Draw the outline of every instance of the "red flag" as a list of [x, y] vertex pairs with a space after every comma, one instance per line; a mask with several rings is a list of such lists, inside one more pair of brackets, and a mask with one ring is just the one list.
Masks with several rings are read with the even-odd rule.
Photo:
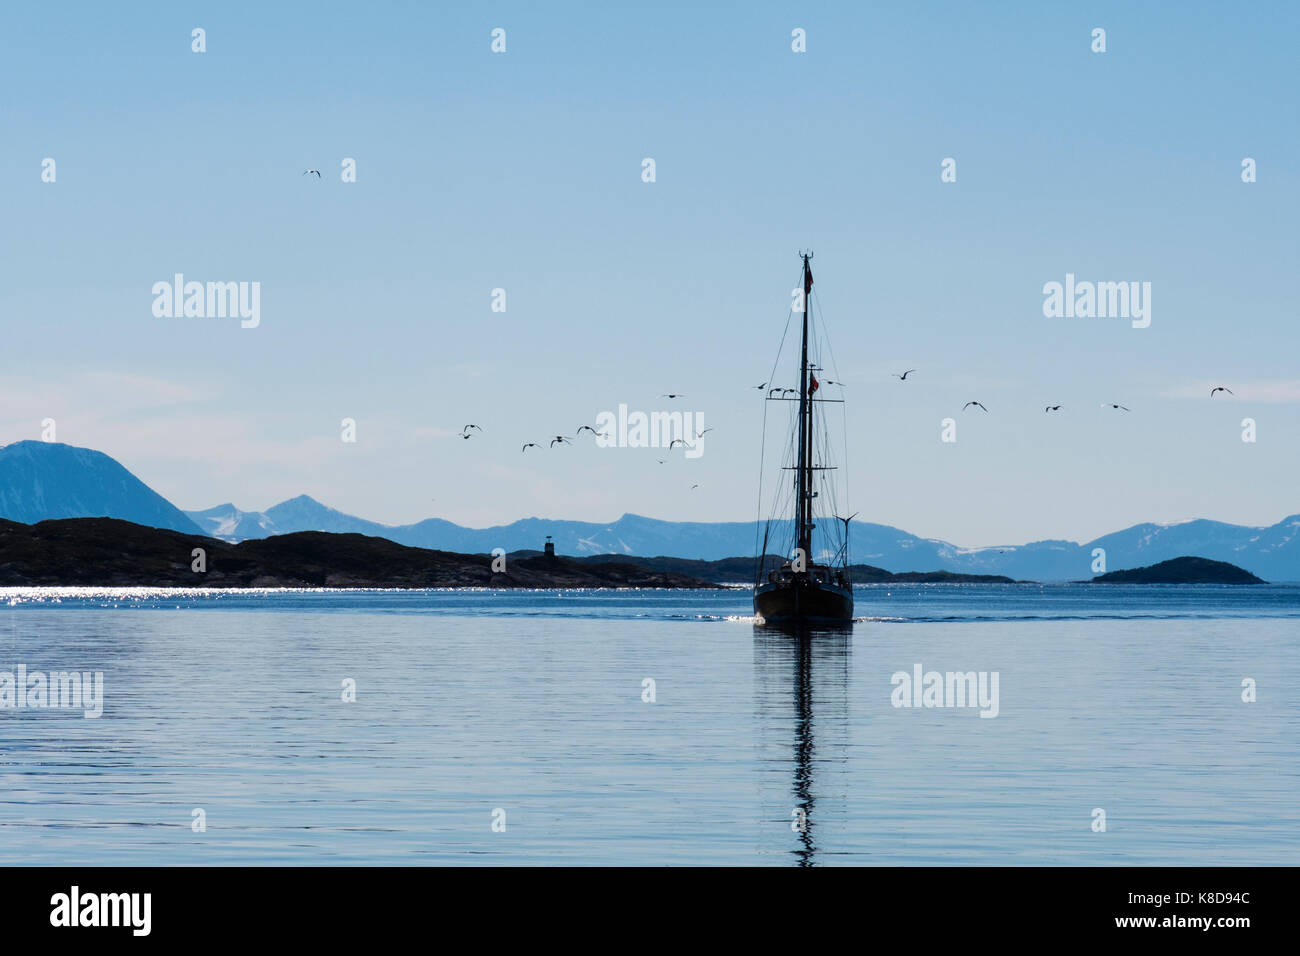
[[809, 393], [810, 395], [816, 392], [819, 387], [819, 383], [813, 374], [810, 373], [811, 383]]

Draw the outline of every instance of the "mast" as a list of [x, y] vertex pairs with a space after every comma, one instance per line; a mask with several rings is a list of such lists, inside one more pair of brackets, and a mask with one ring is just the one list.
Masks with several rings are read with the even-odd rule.
[[811, 564], [811, 534], [812, 530], [811, 501], [811, 414], [812, 404], [809, 390], [808, 345], [812, 279], [809, 261], [812, 253], [802, 254], [803, 266], [804, 306], [802, 329], [800, 374], [799, 443], [797, 481], [798, 512], [797, 521], [797, 547], [801, 550], [807, 563]]

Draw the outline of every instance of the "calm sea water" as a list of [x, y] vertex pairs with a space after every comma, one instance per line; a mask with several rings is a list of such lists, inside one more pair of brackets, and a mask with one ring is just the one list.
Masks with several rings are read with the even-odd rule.
[[[97, 720], [67, 709], [0, 709], [0, 860], [36, 864], [1300, 864], [1300, 587], [1003, 586], [893, 585], [860, 588], [853, 630], [798, 637], [754, 626], [747, 591], [422, 591], [212, 592], [0, 590], [0, 671], [103, 671], [105, 709]], [[985, 719], [975, 707], [894, 708], [892, 677], [922, 670], [998, 673], [998, 714]], [[1246, 677], [1256, 681], [1256, 702], [1241, 700]], [[347, 679], [356, 681], [356, 701], [340, 699]], [[1094, 832], [1095, 810], [1105, 810], [1106, 832]], [[193, 829], [194, 809], [204, 810], [206, 831]]]

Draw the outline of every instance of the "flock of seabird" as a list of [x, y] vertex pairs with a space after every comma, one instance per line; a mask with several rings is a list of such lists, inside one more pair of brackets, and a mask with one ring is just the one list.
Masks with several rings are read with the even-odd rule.
[[[778, 387], [768, 388], [769, 382], [764, 382], [749, 388], [761, 391], [766, 389], [768, 398], [796, 394], [799, 389]], [[598, 432], [594, 426], [583, 424], [576, 429], [575, 438], [587, 430], [596, 438], [607, 437], [608, 433]], [[478, 424], [466, 424], [459, 437], [469, 439], [477, 432], [483, 432]], [[547, 447], [552, 448], [557, 444], [571, 445], [573, 440], [563, 435], [557, 435], [550, 439]], [[1119, 403], [1103, 402], [1101, 407], [1130, 412], [1130, 408]], [[988, 414], [988, 410], [980, 401], [972, 400], [963, 405], [962, 411], [974, 406]], [[1233, 391], [1225, 386], [1216, 386], [1209, 391], [1211, 399], [1221, 391], [1233, 396]], [[905, 381], [918, 369], [909, 369], [902, 373], [892, 373], [892, 377]], [[685, 439], [678, 438], [671, 441], [668, 450], [672, 450], [678, 444], [693, 448]], [[521, 453], [525, 453], [531, 448], [542, 448], [540, 443], [528, 442], [521, 445]], [[1064, 406], [1060, 404], [1051, 404], [1044, 407], [1046, 413], [1059, 412]], [[659, 398], [676, 399], [685, 397], [683, 393], [661, 393]], [[827, 379], [824, 384], [845, 387], [845, 383]], [[700, 431], [699, 438], [715, 429], [710, 427]], [[665, 464], [668, 459], [658, 458], [657, 463]], [[308, 169], [308, 173], [317, 171]]]
[[[1103, 402], [1100, 406], [1130, 412], [1131, 409], [1121, 404], [1110, 402]], [[1227, 386], [1218, 386], [1211, 389], [1210, 394], [1211, 399], [1219, 392], [1225, 392], [1229, 395], [1235, 395]], [[963, 411], [974, 406], [987, 413], [988, 409], [980, 402], [972, 400], [963, 405]], [[891, 376], [897, 378], [901, 381], [907, 381], [907, 376], [917, 371], [917, 369], [910, 369], [901, 374], [895, 373]], [[1049, 413], [1061, 410], [1064, 406], [1059, 404], [1045, 406], [1044, 411]], [[798, 391], [794, 389], [783, 389], [777, 388], [769, 391], [769, 397], [776, 392], [785, 393]], [[843, 384], [828, 381], [827, 384]]]
[[[600, 432], [592, 425], [582, 424], [576, 430], [573, 438], [562, 435], [553, 436], [545, 446], [552, 449], [556, 444], [573, 445], [573, 440], [585, 431], [590, 432], [594, 438], [608, 438], [608, 432]], [[465, 424], [458, 436], [463, 439], [468, 439], [483, 431], [479, 424]], [[543, 444], [535, 442], [527, 442], [521, 445], [521, 453], [525, 453], [530, 449], [541, 449]], [[672, 450], [678, 443], [688, 448], [694, 447], [684, 439], [678, 438], [671, 441], [668, 450]], [[659, 396], [663, 398], [681, 398], [685, 396], [680, 393], [669, 393]], [[710, 427], [702, 430], [697, 437], [701, 437], [716, 428]], [[690, 486], [692, 491], [701, 486], [697, 483]], [[656, 459], [659, 464], [665, 464], [667, 459]]]
[[[799, 393], [797, 388], [769, 387], [768, 381], [749, 387], [761, 391], [766, 390], [768, 398]], [[583, 424], [578, 427], [573, 438], [579, 437], [584, 431], [588, 431], [596, 438], [608, 437], [608, 432], [598, 432], [594, 426]], [[470, 423], [464, 426], [459, 436], [467, 440], [483, 430], [479, 425]], [[563, 435], [557, 435], [550, 439], [546, 447], [551, 448], [558, 444], [572, 445], [572, 439]], [[973, 406], [988, 414], [988, 410], [980, 401], [972, 400], [963, 405], [963, 412]], [[1130, 408], [1119, 403], [1103, 402], [1101, 407], [1130, 412]], [[892, 373], [892, 377], [904, 382], [918, 369], [909, 369], [901, 373]], [[1211, 399], [1221, 391], [1233, 396], [1233, 391], [1225, 386], [1216, 386], [1209, 391]], [[679, 444], [685, 447], [693, 447], [685, 439], [677, 438], [671, 441], [668, 447], [669, 452]], [[542, 444], [528, 441], [521, 446], [521, 453], [525, 453], [530, 449], [541, 449]], [[1046, 413], [1059, 412], [1064, 406], [1060, 404], [1051, 404], [1044, 407]], [[676, 399], [685, 397], [684, 393], [661, 393], [659, 398]], [[824, 384], [845, 387], [845, 383], [827, 379]], [[699, 438], [716, 429], [709, 427], [699, 432]], [[657, 464], [666, 464], [667, 458], [656, 458]], [[691, 491], [701, 486], [697, 483], [690, 486]], [[307, 173], [320, 174], [314, 170], [308, 170]]]

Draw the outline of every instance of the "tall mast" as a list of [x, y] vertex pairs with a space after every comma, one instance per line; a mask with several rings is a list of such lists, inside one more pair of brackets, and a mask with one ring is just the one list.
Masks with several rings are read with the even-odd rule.
[[812, 256], [802, 253], [803, 267], [804, 305], [802, 330], [800, 375], [799, 442], [797, 481], [798, 510], [797, 529], [797, 547], [802, 550], [805, 561], [811, 563], [811, 425], [810, 421], [811, 399], [809, 393], [808, 340], [812, 279], [809, 261]]

